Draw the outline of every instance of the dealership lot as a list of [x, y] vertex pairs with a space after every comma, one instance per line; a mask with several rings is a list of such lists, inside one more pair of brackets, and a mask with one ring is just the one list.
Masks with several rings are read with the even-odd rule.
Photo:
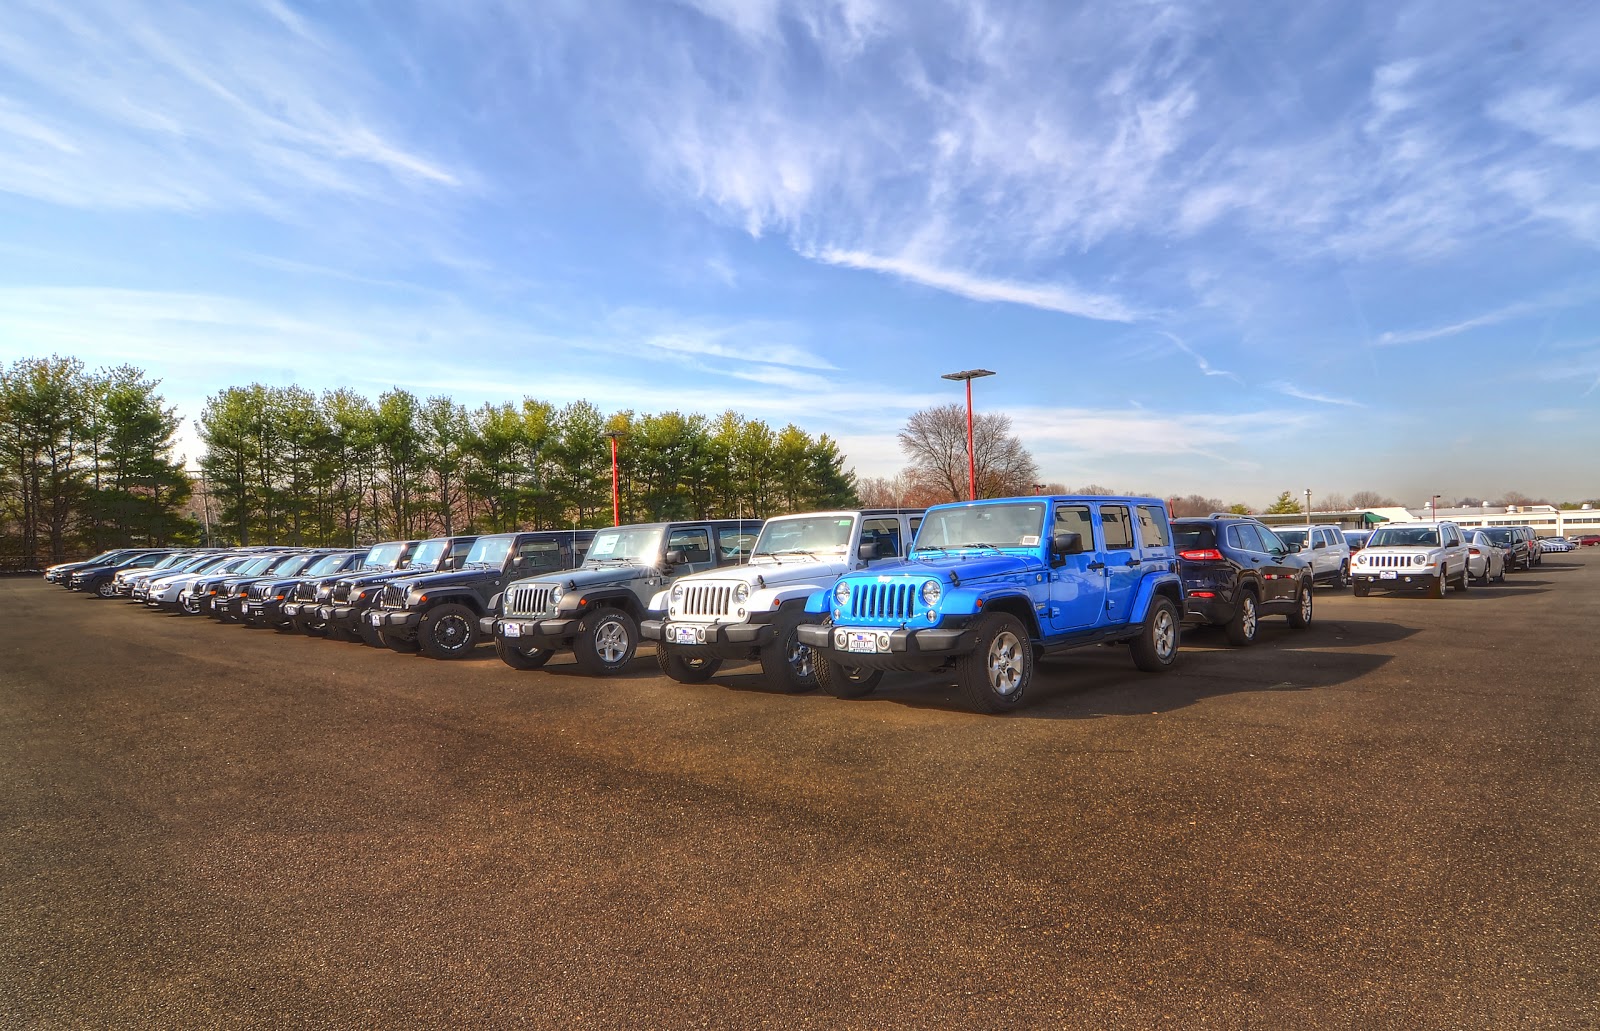
[[0, 580], [0, 876], [0, 1024], [7, 1026], [379, 1025], [682, 1026], [1579, 1027], [1600, 1025], [1600, 558], [1591, 551], [1546, 556], [1542, 568], [1441, 600], [1318, 590], [1314, 626], [1296, 633], [1273, 617], [1252, 649], [1229, 649], [1220, 631], [1188, 631], [1176, 671], [1160, 678], [1133, 672], [1122, 648], [1047, 659], [1031, 707], [1002, 719], [972, 715], [940, 677], [895, 676], [862, 702], [757, 690], [756, 667], [731, 667], [705, 685], [663, 679], [646, 651], [617, 679], [580, 678], [565, 655], [540, 672], [511, 671], [488, 650], [454, 663], [171, 616], [66, 593], [33, 580]]

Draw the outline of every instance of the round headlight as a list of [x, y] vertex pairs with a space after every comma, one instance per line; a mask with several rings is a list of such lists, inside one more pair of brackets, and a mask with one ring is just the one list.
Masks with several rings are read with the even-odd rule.
[[685, 591], [684, 586], [680, 583], [675, 583], [671, 590], [670, 597], [672, 601], [677, 602], [683, 598]]
[[556, 585], [551, 588], [549, 597], [551, 606], [554, 606], [560, 602], [565, 593], [563, 589], [560, 585]]
[[742, 604], [748, 599], [750, 592], [748, 584], [740, 582], [736, 587], [734, 593], [735, 602]]
[[840, 605], [847, 605], [851, 596], [851, 588], [848, 582], [842, 581], [836, 585], [834, 593], [835, 600]]
[[942, 594], [942, 588], [939, 582], [934, 580], [928, 580], [922, 585], [921, 592], [922, 601], [929, 606], [936, 606]]

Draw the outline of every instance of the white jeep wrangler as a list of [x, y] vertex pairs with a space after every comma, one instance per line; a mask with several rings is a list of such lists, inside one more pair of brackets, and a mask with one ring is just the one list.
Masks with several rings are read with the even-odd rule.
[[808, 599], [817, 591], [831, 589], [843, 574], [878, 563], [895, 562], [905, 557], [922, 515], [921, 509], [873, 509], [807, 513], [768, 519], [746, 564], [683, 576], [652, 599], [650, 610], [667, 612], [664, 619], [647, 619], [640, 624], [641, 638], [655, 641], [658, 665], [665, 674], [682, 683], [704, 682], [727, 660], [759, 660], [768, 686], [791, 693], [812, 689], [818, 684], [810, 648], [798, 642], [796, 635]]
[[1422, 589], [1431, 597], [1443, 597], [1447, 583], [1464, 593], [1469, 588], [1470, 576], [1468, 565], [1469, 551], [1460, 528], [1454, 522], [1390, 522], [1376, 528], [1366, 546], [1354, 557], [1352, 571], [1356, 596], [1367, 596], [1374, 586], [1393, 589]]

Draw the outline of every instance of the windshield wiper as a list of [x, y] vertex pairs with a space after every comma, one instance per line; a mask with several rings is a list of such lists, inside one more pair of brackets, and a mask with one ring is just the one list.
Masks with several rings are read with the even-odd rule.
[[789, 549], [784, 549], [770, 554], [774, 556], [781, 555], [802, 555], [810, 557], [815, 557], [814, 551], [806, 549], [794, 548]]
[[945, 546], [924, 545], [920, 545], [912, 548], [912, 553], [923, 552], [945, 552], [951, 549]]
[[999, 546], [992, 544], [980, 542], [968, 542], [955, 547], [962, 549], [987, 549], [997, 551], [1002, 551]]

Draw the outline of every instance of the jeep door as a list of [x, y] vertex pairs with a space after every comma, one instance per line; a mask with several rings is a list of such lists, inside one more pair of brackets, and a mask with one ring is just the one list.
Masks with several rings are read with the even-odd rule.
[[1134, 536], [1134, 524], [1129, 505], [1117, 503], [1103, 503], [1098, 506], [1103, 545], [1100, 557], [1105, 566], [1106, 590], [1106, 623], [1125, 623], [1129, 620], [1134, 597], [1142, 577], [1141, 561]]
[[1309, 561], [1304, 559], [1296, 561], [1288, 546], [1267, 527], [1242, 525], [1241, 530], [1250, 530], [1247, 539], [1253, 536], [1258, 540], [1263, 560], [1260, 566], [1264, 581], [1264, 602], [1281, 609], [1291, 608], [1298, 594], [1299, 584], [1303, 572], [1309, 565]]
[[1080, 535], [1083, 550], [1076, 554], [1052, 556], [1049, 576], [1048, 611], [1044, 620], [1050, 633], [1056, 634], [1093, 627], [1099, 623], [1105, 611], [1104, 601], [1106, 585], [1105, 566], [1098, 553], [1091, 509], [1088, 504], [1060, 503], [1055, 506], [1053, 526], [1047, 528], [1047, 541], [1056, 533], [1076, 533]]
[[709, 526], [675, 526], [668, 529], [664, 546], [665, 553], [676, 551], [682, 553], [683, 561], [672, 567], [672, 576], [679, 576], [714, 568], [718, 565], [717, 554], [712, 548], [712, 536]]

